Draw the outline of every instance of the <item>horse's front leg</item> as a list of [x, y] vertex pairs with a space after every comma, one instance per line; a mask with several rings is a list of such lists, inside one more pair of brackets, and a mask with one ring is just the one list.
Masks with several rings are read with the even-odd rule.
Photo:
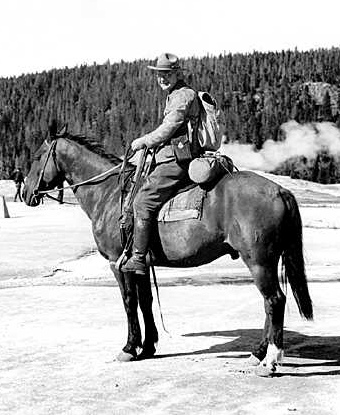
[[141, 340], [141, 331], [138, 316], [138, 299], [136, 283], [134, 276], [130, 273], [126, 273], [124, 274], [115, 269], [114, 263], [110, 263], [110, 266], [118, 283], [121, 293], [127, 317], [128, 327], [128, 335], [127, 342], [117, 357], [118, 361], [129, 361], [137, 359], [137, 350], [142, 347]]
[[134, 278], [136, 278], [138, 297], [139, 305], [142, 312], [144, 321], [145, 329], [145, 337], [143, 342], [142, 351], [138, 356], [139, 360], [152, 357], [156, 351], [155, 345], [158, 341], [158, 332], [154, 320], [152, 305], [153, 300], [151, 287], [150, 276], [149, 274], [145, 275], [139, 275]]

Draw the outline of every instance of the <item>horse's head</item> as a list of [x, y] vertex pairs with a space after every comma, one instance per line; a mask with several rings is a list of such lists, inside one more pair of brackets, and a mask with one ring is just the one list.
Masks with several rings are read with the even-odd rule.
[[67, 181], [74, 189], [84, 184], [91, 184], [96, 187], [87, 186], [87, 189], [97, 189], [100, 184], [108, 183], [107, 179], [114, 176], [119, 177], [121, 171], [132, 174], [135, 169], [128, 161], [122, 165], [122, 161], [118, 156], [107, 154], [103, 146], [93, 139], [80, 135], [75, 135], [68, 133], [65, 127], [59, 132], [49, 131], [49, 139], [43, 143], [34, 155], [31, 167], [25, 182], [23, 193], [25, 202], [30, 206], [38, 206], [44, 194], [50, 193], [56, 187], [60, 187], [67, 176]]
[[59, 170], [56, 158], [56, 148], [58, 141], [58, 136], [54, 136], [52, 139], [46, 139], [40, 147], [35, 153], [33, 157], [33, 161], [29, 172], [25, 181], [23, 192], [23, 196], [26, 204], [30, 206], [38, 206], [45, 192], [59, 186], [64, 182], [64, 174]]

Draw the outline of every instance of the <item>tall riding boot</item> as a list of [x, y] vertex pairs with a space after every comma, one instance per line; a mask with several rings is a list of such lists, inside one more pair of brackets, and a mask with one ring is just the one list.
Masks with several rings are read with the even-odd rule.
[[121, 270], [124, 272], [135, 272], [136, 274], [140, 274], [145, 275], [147, 271], [146, 262], [146, 256], [148, 252], [152, 221], [149, 219], [143, 219], [136, 216], [134, 223], [134, 238], [132, 252], [132, 256], [128, 260], [122, 267]]

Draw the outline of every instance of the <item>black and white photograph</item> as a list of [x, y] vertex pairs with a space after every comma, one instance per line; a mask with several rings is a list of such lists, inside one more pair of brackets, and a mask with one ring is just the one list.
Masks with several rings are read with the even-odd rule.
[[335, 0], [314, 1], [138, 0], [5, 0], [1, 1], [0, 53], [0, 415], [340, 415], [340, 7]]

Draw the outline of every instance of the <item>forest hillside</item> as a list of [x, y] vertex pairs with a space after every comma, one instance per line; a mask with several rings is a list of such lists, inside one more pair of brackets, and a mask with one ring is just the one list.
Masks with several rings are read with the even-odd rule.
[[[53, 119], [57, 119], [60, 125], [67, 123], [70, 131], [94, 137], [103, 144], [107, 152], [122, 155], [127, 143], [157, 126], [162, 116], [164, 96], [147, 66], [151, 61], [138, 60], [134, 61], [87, 65], [71, 68], [55, 69], [38, 73], [0, 79], [0, 178], [7, 179], [17, 164], [27, 172], [34, 152], [46, 135], [47, 128]], [[312, 132], [312, 141], [318, 140], [319, 132], [325, 130], [324, 125], [329, 126], [336, 135], [340, 124], [340, 48], [305, 51], [291, 50], [278, 52], [239, 54], [227, 54], [186, 59], [182, 63], [186, 69], [187, 81], [196, 89], [209, 91], [216, 99], [221, 110], [220, 120], [225, 148], [231, 145], [258, 155], [262, 154], [268, 143], [284, 143], [294, 131], [294, 148], [299, 141], [296, 131], [306, 128]], [[316, 181], [328, 183], [340, 182], [339, 156], [340, 150], [337, 144], [333, 145], [325, 138], [308, 154], [291, 151], [276, 164], [271, 166], [270, 171]]]

